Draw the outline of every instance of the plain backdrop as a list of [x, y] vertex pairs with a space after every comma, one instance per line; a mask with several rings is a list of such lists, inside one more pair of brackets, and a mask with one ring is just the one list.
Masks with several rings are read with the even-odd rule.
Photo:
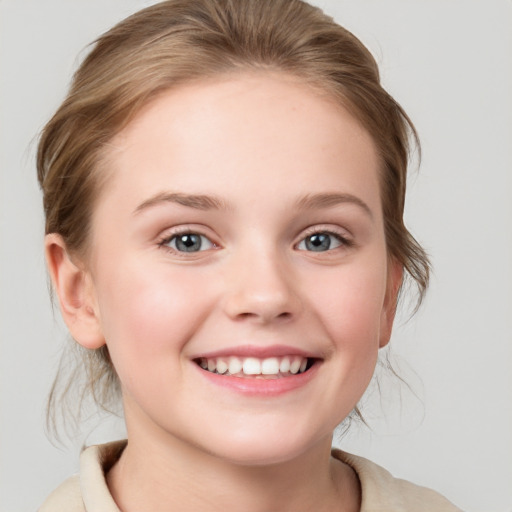
[[[317, 0], [318, 4], [367, 44], [379, 62], [384, 84], [415, 121], [423, 144], [423, 160], [419, 173], [412, 169], [406, 223], [431, 254], [435, 271], [427, 301], [412, 321], [398, 320], [392, 343], [399, 371], [413, 388], [415, 395], [391, 379], [384, 379], [382, 401], [374, 393], [366, 401], [371, 429], [355, 426], [346, 437], [335, 441], [345, 449], [367, 456], [399, 476], [435, 488], [468, 512], [512, 512], [512, 163], [512, 1], [501, 0]], [[76, 469], [81, 443], [108, 440], [123, 434], [120, 425], [111, 422], [86, 438], [86, 432], [65, 447], [55, 448], [44, 435], [44, 403], [66, 335], [49, 301], [42, 250], [43, 226], [41, 200], [35, 176], [34, 154], [37, 134], [63, 98], [71, 76], [90, 41], [126, 15], [153, 2], [137, 0], [0, 0], [0, 341], [0, 512], [34, 511], [49, 492]]]

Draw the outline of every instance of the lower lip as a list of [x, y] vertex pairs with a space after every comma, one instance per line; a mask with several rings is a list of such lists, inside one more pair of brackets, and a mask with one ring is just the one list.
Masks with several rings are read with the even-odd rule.
[[317, 373], [320, 364], [317, 360], [306, 372], [276, 379], [248, 378], [222, 375], [210, 372], [193, 363], [204, 378], [208, 379], [212, 384], [217, 385], [248, 396], [277, 396], [294, 391], [305, 386]]

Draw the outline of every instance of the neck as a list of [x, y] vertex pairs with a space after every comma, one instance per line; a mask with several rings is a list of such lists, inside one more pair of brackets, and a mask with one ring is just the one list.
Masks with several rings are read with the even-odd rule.
[[345, 512], [359, 511], [360, 497], [359, 482], [352, 469], [330, 456], [330, 438], [329, 438], [289, 461], [257, 466], [236, 464], [206, 453], [177, 439], [157, 439], [153, 437], [129, 436], [129, 442], [121, 458], [107, 475], [107, 482], [115, 501], [123, 512], [142, 510], [161, 512], [179, 511], [184, 512], [201, 510], [207, 512], [243, 509], [248, 512], [267, 512], [271, 510], [302, 512], [314, 510], [318, 512], [338, 510]]
[[360, 499], [359, 481], [354, 471], [347, 465], [331, 457], [331, 435], [327, 435], [301, 452], [273, 461], [244, 462], [236, 461], [167, 431], [161, 428], [138, 409], [125, 401], [125, 416], [129, 441], [119, 460], [107, 474], [107, 483], [114, 499], [122, 512], [149, 510], [153, 512], [190, 512], [200, 510], [204, 512], [216, 512], [242, 509], [247, 512], [267, 512], [271, 510], [302, 512], [325, 512], [329, 511], [354, 512], [359, 511]]

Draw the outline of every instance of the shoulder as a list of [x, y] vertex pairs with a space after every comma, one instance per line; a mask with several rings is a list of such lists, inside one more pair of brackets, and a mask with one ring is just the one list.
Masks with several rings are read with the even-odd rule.
[[80, 474], [72, 477], [63, 482], [56, 490], [51, 493], [38, 512], [120, 512], [110, 493], [106, 482], [105, 475], [119, 457], [126, 445], [126, 440], [102, 445], [91, 446], [83, 450], [80, 459]]
[[362, 497], [361, 512], [462, 512], [461, 510], [435, 491], [392, 476], [387, 470], [365, 458], [349, 454], [340, 450], [333, 450], [333, 456], [352, 467], [357, 474], [361, 483]]
[[79, 476], [76, 475], [66, 480], [56, 489], [50, 494], [44, 503], [40, 508], [38, 512], [85, 512], [80, 486]]

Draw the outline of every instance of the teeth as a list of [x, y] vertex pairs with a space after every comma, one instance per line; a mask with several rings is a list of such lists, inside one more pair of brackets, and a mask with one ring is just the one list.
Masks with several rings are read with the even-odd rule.
[[279, 373], [280, 367], [279, 362], [277, 358], [269, 358], [263, 360], [261, 366], [261, 374], [268, 375], [276, 374]]
[[228, 364], [225, 360], [221, 359], [219, 359], [217, 360], [216, 369], [219, 374], [223, 374], [227, 372], [228, 370]]
[[201, 368], [213, 373], [243, 376], [273, 376], [277, 377], [297, 374], [305, 372], [308, 364], [308, 359], [303, 357], [297, 356], [272, 357], [263, 359], [259, 359], [254, 357], [241, 358], [234, 356], [227, 358], [201, 358], [197, 361]]
[[236, 357], [230, 357], [229, 362], [229, 373], [233, 375], [239, 373], [242, 369], [242, 365], [243, 367], [241, 360]]
[[299, 370], [301, 365], [301, 358], [294, 358], [290, 365], [290, 373], [294, 374], [298, 373]]
[[260, 360], [259, 360], [255, 358], [246, 358], [243, 362], [243, 373], [247, 375], [256, 375], [261, 374], [261, 365]]
[[289, 357], [285, 357], [281, 360], [280, 367], [280, 372], [285, 373], [289, 372], [290, 368], [290, 359]]

